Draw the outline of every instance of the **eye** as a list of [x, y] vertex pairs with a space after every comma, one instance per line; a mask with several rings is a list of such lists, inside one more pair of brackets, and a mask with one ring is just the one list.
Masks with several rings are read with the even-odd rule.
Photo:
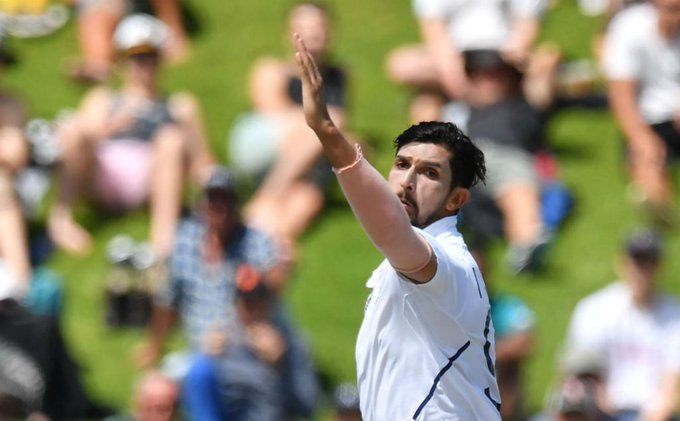
[[394, 166], [395, 168], [400, 169], [408, 169], [409, 167], [409, 165], [407, 161], [403, 160], [396, 160]]
[[430, 168], [426, 168], [428, 169], [425, 169], [424, 173], [428, 178], [433, 179], [437, 179], [438, 177], [438, 172], [435, 170]]

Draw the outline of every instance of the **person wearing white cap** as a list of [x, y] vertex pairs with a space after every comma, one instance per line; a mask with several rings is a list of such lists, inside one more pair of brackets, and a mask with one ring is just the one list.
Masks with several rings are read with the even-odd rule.
[[190, 94], [178, 93], [165, 98], [158, 89], [159, 53], [168, 36], [168, 30], [160, 21], [148, 15], [131, 15], [120, 23], [113, 37], [123, 65], [123, 87], [117, 91], [102, 87], [96, 88], [86, 95], [78, 112], [60, 128], [58, 135], [63, 155], [59, 174], [57, 199], [49, 214], [48, 229], [53, 242], [67, 251], [79, 254], [87, 253], [91, 245], [90, 234], [76, 222], [72, 213], [73, 203], [83, 196], [90, 196], [102, 207], [115, 211], [123, 211], [138, 207], [149, 200], [151, 213], [150, 243], [157, 256], [164, 257], [169, 253], [176, 223], [179, 216], [182, 188], [187, 173], [200, 183], [206, 168], [212, 167], [214, 161], [206, 143], [198, 104]]

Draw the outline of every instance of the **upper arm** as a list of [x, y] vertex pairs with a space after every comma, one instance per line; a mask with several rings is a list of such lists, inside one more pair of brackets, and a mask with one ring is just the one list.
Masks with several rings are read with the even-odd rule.
[[396, 270], [408, 279], [417, 284], [423, 284], [432, 280], [437, 273], [438, 265], [438, 260], [437, 255], [433, 247], [423, 235], [419, 235], [421, 243], [423, 244], [424, 250], [429, 256], [428, 260], [416, 271], [409, 270], [413, 268], [401, 268], [395, 267]]

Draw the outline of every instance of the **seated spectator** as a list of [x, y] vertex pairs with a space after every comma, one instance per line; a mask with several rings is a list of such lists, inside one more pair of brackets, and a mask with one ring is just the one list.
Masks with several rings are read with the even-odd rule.
[[113, 416], [105, 419], [104, 421], [172, 421], [178, 419], [178, 415], [177, 406], [179, 398], [179, 388], [176, 382], [172, 380], [160, 372], [153, 371], [145, 374], [143, 376], [136, 385], [133, 400], [133, 410], [131, 415]]
[[191, 353], [197, 353], [211, 347], [212, 332], [219, 334], [233, 330], [236, 321], [235, 298], [235, 276], [239, 265], [247, 264], [266, 274], [272, 288], [276, 290], [282, 287], [287, 275], [284, 263], [278, 260], [277, 251], [268, 237], [243, 225], [240, 218], [233, 175], [223, 168], [217, 168], [205, 184], [205, 199], [197, 213], [181, 223], [176, 236], [176, 245], [170, 258], [168, 282], [159, 292], [156, 300], [147, 342], [137, 356], [139, 365], [147, 365], [156, 361], [161, 354], [166, 337], [178, 313]]
[[[464, 97], [467, 86], [462, 51], [472, 49], [492, 49], [500, 51], [504, 60], [527, 71], [527, 86], [536, 78], [554, 77], [554, 70], [532, 64], [532, 60], [541, 56], [542, 52], [535, 54], [532, 49], [540, 31], [540, 18], [549, 3], [544, 0], [463, 0], [459, 1], [413, 0], [413, 8], [418, 20], [422, 44], [401, 46], [391, 52], [387, 60], [387, 71], [390, 78], [398, 83], [419, 89], [421, 93], [411, 104], [411, 118], [413, 122], [438, 120], [443, 103], [441, 93], [446, 99], [456, 100]], [[551, 56], [555, 53], [545, 49]], [[553, 72], [547, 75], [543, 71]]]
[[[5, 92], [0, 92], [0, 234], [0, 289], [13, 289], [20, 295], [26, 292], [31, 274], [26, 229], [20, 202], [15, 191], [15, 178], [19, 171], [28, 163], [29, 157], [28, 145], [24, 137], [23, 128], [25, 121], [25, 113], [23, 105], [15, 96]], [[0, 72], [4, 71], [5, 66], [14, 61], [7, 54], [0, 32]]]
[[571, 319], [567, 341], [567, 350], [584, 350], [595, 354], [603, 363], [604, 407], [616, 420], [668, 420], [677, 412], [680, 393], [680, 305], [675, 298], [660, 292], [656, 285], [656, 278], [662, 259], [662, 247], [660, 238], [651, 231], [637, 231], [630, 236], [625, 245], [624, 255], [619, 266], [622, 281], [614, 283], [580, 301], [577, 305]]
[[192, 96], [181, 92], [164, 98], [158, 87], [159, 52], [167, 37], [167, 30], [161, 22], [147, 15], [134, 15], [125, 19], [116, 30], [114, 41], [124, 61], [124, 79], [122, 88], [117, 91], [106, 88], [97, 88], [88, 93], [76, 115], [62, 126], [59, 135], [62, 148], [62, 161], [59, 169], [57, 199], [49, 213], [48, 230], [55, 244], [69, 252], [80, 254], [88, 252], [92, 244], [91, 235], [75, 221], [73, 207], [77, 199], [88, 197], [103, 208], [112, 211], [123, 211], [138, 207], [149, 200], [151, 216], [150, 244], [157, 257], [162, 258], [169, 254], [177, 221], [179, 217], [184, 182], [188, 175], [199, 181], [204, 172], [213, 162], [205, 140], [198, 104]]
[[[238, 328], [227, 335], [213, 338], [212, 357], [205, 356], [198, 359], [184, 381], [183, 389], [188, 412], [194, 421], [209, 421], [223, 419], [241, 421], [273, 421], [305, 418], [311, 418], [315, 409], [318, 393], [316, 374], [309, 350], [290, 322], [280, 312], [277, 294], [268, 286], [262, 274], [253, 267], [241, 265], [237, 273], [237, 297], [236, 301]], [[211, 401], [205, 397], [218, 396]]]
[[[615, 118], [627, 140], [629, 169], [631, 173], [635, 199], [652, 218], [653, 222], [665, 226], [677, 225], [677, 213], [673, 203], [672, 182], [669, 171], [669, 165], [674, 163], [680, 155], [680, 132], [678, 128], [680, 103], [680, 79], [676, 73], [680, 65], [680, 3], [676, 0], [655, 0], [627, 8], [615, 16], [607, 31], [603, 55], [604, 72], [609, 82], [609, 95], [611, 107]], [[631, 32], [630, 27], [638, 28]]]
[[[230, 143], [230, 157], [235, 169], [263, 180], [245, 209], [246, 223], [273, 235], [283, 243], [294, 243], [321, 211], [325, 201], [324, 192], [333, 178], [329, 163], [322, 157], [321, 148], [312, 131], [306, 126], [302, 111], [302, 98], [301, 85], [294, 60], [283, 60], [269, 57], [258, 60], [251, 72], [250, 81], [250, 94], [254, 112], [240, 119], [233, 130]], [[289, 26], [291, 39], [293, 33], [299, 33], [317, 62], [324, 80], [324, 93], [331, 115], [342, 130], [345, 126], [346, 86], [345, 70], [329, 61], [328, 47], [330, 38], [329, 17], [325, 9], [318, 4], [305, 2], [294, 7], [289, 14]]]
[[[78, 81], [99, 83], [107, 81], [113, 73], [116, 56], [116, 47], [111, 40], [117, 25], [133, 8], [134, 2], [127, 0], [76, 0], [76, 6], [78, 10], [78, 39], [82, 56], [81, 62], [70, 69], [70, 76]], [[170, 32], [168, 42], [163, 47], [162, 52], [163, 56], [171, 61], [182, 61], [188, 53], [189, 43], [181, 17], [180, 6], [180, 0], [152, 0], [155, 15], [167, 26]]]
[[15, 300], [0, 291], [0, 420], [4, 416], [22, 418], [32, 416], [36, 420], [55, 420], [97, 419], [110, 415], [111, 411], [94, 403], [87, 395], [80, 380], [80, 370], [67, 351], [58, 323], [54, 318], [35, 316]]
[[[484, 153], [488, 172], [486, 185], [476, 187], [476, 194], [472, 198], [477, 204], [488, 198], [498, 207], [502, 216], [505, 237], [509, 244], [508, 261], [516, 273], [539, 267], [550, 234], [544, 224], [541, 209], [541, 187], [533, 156], [542, 142], [545, 115], [543, 106], [550, 102], [543, 98], [537, 99], [523, 95], [521, 88], [521, 73], [503, 59], [499, 52], [492, 50], [469, 50], [464, 53], [468, 85], [465, 104], [455, 103], [458, 111], [446, 118], [466, 128], [467, 133]], [[463, 225], [477, 236], [476, 231], [488, 230], [488, 225], [482, 218], [485, 214], [469, 209], [463, 216]]]

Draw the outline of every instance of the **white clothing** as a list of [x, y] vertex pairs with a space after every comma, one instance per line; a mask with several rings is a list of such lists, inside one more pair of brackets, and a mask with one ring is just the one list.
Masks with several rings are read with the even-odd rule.
[[356, 353], [361, 409], [365, 421], [436, 420], [500, 420], [498, 405], [500, 401], [495, 375], [494, 329], [490, 319], [489, 299], [479, 270], [456, 228], [456, 216], [438, 220], [423, 230], [413, 228], [428, 241], [437, 260], [437, 271], [432, 280], [424, 284], [415, 284], [400, 274], [385, 260], [373, 273], [366, 285], [373, 290], [366, 303], [365, 316], [358, 336]]
[[626, 283], [617, 282], [581, 300], [577, 305], [570, 324], [567, 349], [594, 352], [604, 362], [606, 391], [610, 403], [615, 410], [630, 409], [640, 409], [658, 393], [660, 376], [664, 372], [680, 372], [680, 304], [670, 296], [658, 294], [650, 310], [634, 306], [630, 289]]
[[456, 48], [461, 51], [471, 49], [501, 49], [505, 43], [515, 18], [539, 18], [546, 9], [548, 1], [544, 0], [413, 0], [414, 13], [420, 19], [444, 19], [448, 24], [448, 30], [450, 38]]
[[28, 282], [22, 282], [7, 266], [0, 258], [0, 301], [6, 299], [12, 298], [17, 299], [22, 299], [28, 291]]
[[638, 82], [638, 103], [641, 114], [647, 123], [652, 124], [672, 120], [676, 112], [680, 111], [680, 32], [670, 40], [663, 39], [658, 29], [658, 12], [654, 4], [640, 4], [626, 9], [617, 14], [612, 21], [607, 32], [603, 60], [604, 71], [607, 78], [613, 80], [634, 81]]

